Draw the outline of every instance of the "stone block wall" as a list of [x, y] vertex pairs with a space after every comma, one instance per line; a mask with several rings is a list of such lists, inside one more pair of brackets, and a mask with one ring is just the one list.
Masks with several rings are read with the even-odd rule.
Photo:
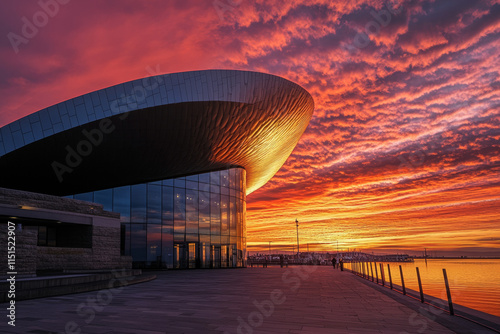
[[131, 257], [120, 256], [120, 227], [93, 226], [92, 248], [45, 247], [38, 247], [38, 270], [76, 271], [79, 270], [102, 270], [122, 268], [130, 269], [132, 266], [132, 261]]
[[[22, 230], [15, 230], [15, 272], [17, 272], [17, 277], [31, 277], [35, 275], [37, 266], [37, 243], [38, 231], [37, 227], [31, 226], [23, 226]], [[8, 252], [8, 226], [7, 221], [2, 221], [0, 224], [0, 276], [4, 277], [9, 270], [7, 258]]]

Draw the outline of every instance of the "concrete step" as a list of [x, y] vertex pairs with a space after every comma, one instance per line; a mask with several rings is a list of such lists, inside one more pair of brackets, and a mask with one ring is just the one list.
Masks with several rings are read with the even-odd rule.
[[[106, 289], [112, 289], [148, 281], [155, 279], [157, 275], [147, 274], [142, 274], [142, 270], [132, 270], [120, 269], [107, 272], [91, 273], [74, 273], [69, 275], [47, 276], [32, 278], [15, 279], [15, 301], [22, 300], [62, 295], [92, 291]], [[14, 298], [9, 298], [9, 292], [11, 289], [10, 282], [6, 281], [0, 283], [0, 302], [7, 302]]]

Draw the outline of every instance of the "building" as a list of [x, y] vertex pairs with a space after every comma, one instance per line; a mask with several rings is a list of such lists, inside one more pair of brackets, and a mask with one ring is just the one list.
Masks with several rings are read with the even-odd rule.
[[0, 187], [64, 197], [102, 204], [103, 210], [119, 213], [121, 222], [120, 241], [122, 255], [132, 256], [134, 267], [187, 268], [245, 267], [246, 251], [246, 196], [266, 183], [279, 169], [289, 156], [310, 121], [314, 107], [311, 95], [298, 85], [280, 77], [256, 72], [228, 70], [206, 70], [162, 75], [131, 81], [80, 96], [41, 110], [0, 128]]

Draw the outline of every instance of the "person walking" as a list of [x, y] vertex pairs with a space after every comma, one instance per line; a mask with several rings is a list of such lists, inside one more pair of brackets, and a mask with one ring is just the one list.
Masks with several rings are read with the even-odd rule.
[[331, 262], [332, 262], [333, 269], [337, 268], [336, 267], [336, 258], [332, 258]]
[[341, 257], [339, 260], [339, 263], [341, 271], [343, 271], [343, 261]]

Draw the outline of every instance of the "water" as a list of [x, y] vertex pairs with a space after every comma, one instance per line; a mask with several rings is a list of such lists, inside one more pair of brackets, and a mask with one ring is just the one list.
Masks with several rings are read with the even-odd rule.
[[[400, 264], [402, 268], [406, 287], [418, 291], [418, 284], [415, 267], [419, 268], [424, 293], [436, 297], [447, 300], [442, 268], [446, 269], [451, 291], [452, 300], [454, 304], [458, 304], [484, 312], [498, 316], [500, 316], [500, 259], [429, 259], [426, 261], [423, 259], [416, 259], [414, 263], [389, 263], [391, 269], [392, 279], [394, 284], [401, 285], [399, 269]], [[385, 275], [385, 280], [388, 281], [387, 263], [383, 263]], [[377, 262], [377, 268], [379, 272], [379, 265]], [[380, 271], [377, 275], [380, 277]]]

